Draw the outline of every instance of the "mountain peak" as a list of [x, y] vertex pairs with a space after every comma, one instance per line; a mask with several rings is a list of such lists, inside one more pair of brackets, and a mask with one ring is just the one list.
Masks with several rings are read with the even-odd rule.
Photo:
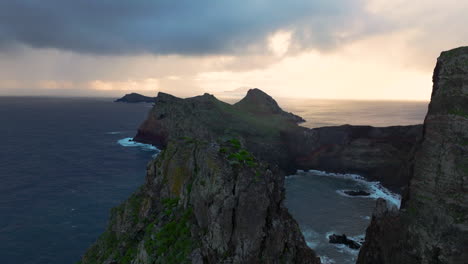
[[269, 95], [263, 91], [257, 88], [254, 88], [249, 90], [244, 98], [234, 105], [236, 108], [252, 113], [262, 115], [268, 115], [275, 114], [282, 115], [286, 116], [296, 123], [300, 123], [306, 121], [299, 116], [283, 111], [276, 101]]

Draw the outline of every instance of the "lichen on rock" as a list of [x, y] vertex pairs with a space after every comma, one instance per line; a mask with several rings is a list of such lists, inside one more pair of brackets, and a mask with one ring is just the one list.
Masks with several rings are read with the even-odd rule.
[[[154, 160], [148, 164], [145, 184], [123, 204], [113, 210], [107, 230], [82, 258], [81, 263], [145, 263], [320, 263], [313, 250], [307, 247], [297, 224], [284, 206], [284, 178], [275, 167], [257, 161], [253, 155], [244, 153], [240, 141], [232, 140], [227, 142], [222, 140], [206, 142], [184, 138], [169, 143], [164, 151]], [[233, 158], [232, 153], [244, 154]]]

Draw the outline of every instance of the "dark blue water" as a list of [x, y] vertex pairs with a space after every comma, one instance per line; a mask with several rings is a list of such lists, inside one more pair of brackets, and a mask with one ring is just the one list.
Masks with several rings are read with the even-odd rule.
[[[137, 128], [146, 117], [150, 104], [114, 104], [111, 99], [88, 99], [0, 97], [0, 263], [5, 264], [59, 264], [74, 263], [105, 229], [110, 209], [123, 201], [143, 183], [147, 163], [154, 153], [139, 147], [125, 147], [118, 144], [118, 140], [134, 136]], [[293, 177], [286, 180], [287, 205], [293, 215], [297, 219], [308, 242], [320, 255], [328, 257], [336, 263], [352, 263], [358, 253], [326, 244], [326, 233], [333, 231], [356, 235], [363, 234], [374, 204], [372, 199], [342, 197], [337, 191], [344, 188], [366, 188], [351, 180], [334, 177], [315, 177], [313, 173], [304, 173], [298, 177]], [[305, 100], [285, 103], [285, 108], [303, 115], [308, 121], [305, 125], [310, 127], [348, 123], [368, 125], [393, 125], [422, 123], [427, 107], [427, 103], [397, 102], [373, 102]], [[125, 141], [121, 141], [124, 146], [129, 144]]]
[[142, 184], [147, 163], [153, 154], [138, 148], [126, 148], [117, 144], [117, 140], [134, 135], [137, 127], [145, 119], [149, 104], [119, 104], [107, 99], [20, 98], [0, 97], [0, 262], [4, 264], [33, 263], [55, 264], [74, 263], [104, 229], [111, 207], [118, 205]]

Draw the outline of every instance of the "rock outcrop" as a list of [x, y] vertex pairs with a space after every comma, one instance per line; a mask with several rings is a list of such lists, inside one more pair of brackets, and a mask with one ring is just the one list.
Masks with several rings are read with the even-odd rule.
[[204, 141], [192, 138], [186, 138], [169, 142], [165, 149], [148, 165], [146, 183], [122, 205], [112, 210], [109, 225], [106, 231], [82, 258], [81, 263], [130, 263], [134, 264], [165, 263], [320, 263], [319, 259], [311, 249], [307, 247], [298, 225], [284, 206], [284, 179], [276, 167], [262, 163], [242, 147], [242, 143], [236, 140], [220, 141]]
[[350, 196], [369, 196], [370, 194], [369, 192], [361, 190], [344, 190], [343, 193]]
[[314, 169], [345, 173], [358, 173], [372, 180], [378, 180], [388, 187], [397, 190], [408, 183], [408, 175], [400, 172], [402, 165], [410, 156], [411, 150], [422, 134], [422, 125], [379, 128], [364, 126], [353, 126], [349, 125], [311, 129], [305, 128], [298, 125], [303, 119], [280, 108], [274, 99], [258, 89], [251, 89], [245, 98], [233, 105], [225, 103], [208, 94], [185, 99], [178, 98], [164, 93], [159, 93], [154, 106], [147, 119], [140, 127], [134, 139], [141, 142], [148, 143], [164, 148], [171, 139], [185, 137], [201, 138], [208, 140], [223, 137], [241, 137], [245, 142], [247, 149], [266, 162], [279, 165], [280, 169], [286, 173], [293, 173], [298, 169]]
[[155, 99], [154, 97], [143, 96], [143, 95], [136, 93], [129, 93], [131, 94], [127, 94], [121, 98], [118, 99], [113, 102], [117, 102], [134, 103], [154, 103]]
[[413, 148], [422, 135], [422, 125], [382, 127], [360, 126], [343, 125], [343, 126], [326, 127], [311, 129], [303, 129], [299, 131], [287, 131], [283, 133], [283, 141], [287, 146], [289, 155], [295, 158], [294, 163], [296, 168], [304, 170], [312, 169], [342, 173], [353, 173], [361, 175], [372, 181], [380, 181], [384, 186], [400, 193], [400, 188], [407, 185], [409, 180], [408, 170], [404, 166], [411, 157], [411, 153]]
[[249, 112], [254, 114], [258, 116], [259, 115], [269, 116], [274, 115], [279, 115], [283, 116], [287, 120], [289, 120], [294, 123], [302, 123], [306, 121], [303, 118], [292, 113], [289, 113], [282, 110], [274, 99], [270, 96], [264, 92], [257, 88], [253, 89], [250, 89], [245, 97], [234, 105], [234, 107], [242, 111]]
[[378, 263], [387, 264], [400, 263], [404, 264], [421, 263], [467, 263], [468, 259], [468, 47], [462, 47], [442, 53], [438, 59], [433, 78], [433, 89], [431, 101], [424, 125], [424, 133], [422, 141], [416, 146], [414, 160], [410, 163], [411, 179], [408, 191], [405, 196], [400, 211], [389, 209], [380, 200], [371, 223], [366, 232], [366, 240], [360, 253], [357, 263], [362, 264]]
[[329, 243], [336, 244], [342, 244], [352, 249], [358, 249], [362, 246], [359, 243], [353, 240], [348, 238], [345, 234], [339, 235], [333, 234], [328, 237], [329, 241]]
[[[258, 96], [259, 92], [254, 91], [247, 94], [245, 101], [256, 101], [258, 105], [263, 105], [264, 109], [256, 113], [242, 103], [234, 106], [221, 101], [209, 94], [185, 99], [178, 98], [164, 93], [159, 93], [155, 105], [144, 122], [140, 127], [134, 140], [155, 145], [163, 149], [170, 140], [185, 137], [203, 139], [208, 141], [220, 138], [241, 138], [245, 141], [247, 148], [259, 158], [272, 164], [279, 164], [280, 168], [291, 171], [295, 168], [293, 161], [286, 151], [281, 139], [281, 132], [297, 128], [296, 120], [276, 106], [272, 97]], [[267, 99], [262, 104], [261, 99]]]

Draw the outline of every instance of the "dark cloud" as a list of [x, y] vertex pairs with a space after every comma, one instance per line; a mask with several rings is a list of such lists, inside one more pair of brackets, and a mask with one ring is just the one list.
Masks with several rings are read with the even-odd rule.
[[[342, 40], [336, 33], [346, 29], [357, 20], [367, 19], [361, 0], [219, 0], [212, 1], [200, 0], [28, 0], [2, 0], [0, 4], [0, 47], [9, 47], [22, 44], [35, 48], [53, 48], [81, 53], [100, 54], [134, 54], [138, 53], [199, 55], [206, 54], [237, 53], [241, 51], [252, 50], [257, 51], [255, 45], [261, 46], [268, 34], [280, 29], [292, 29], [297, 33], [296, 39], [301, 40], [300, 46], [314, 45], [318, 47], [332, 46]], [[360, 29], [355, 35], [361, 34], [369, 29]]]

